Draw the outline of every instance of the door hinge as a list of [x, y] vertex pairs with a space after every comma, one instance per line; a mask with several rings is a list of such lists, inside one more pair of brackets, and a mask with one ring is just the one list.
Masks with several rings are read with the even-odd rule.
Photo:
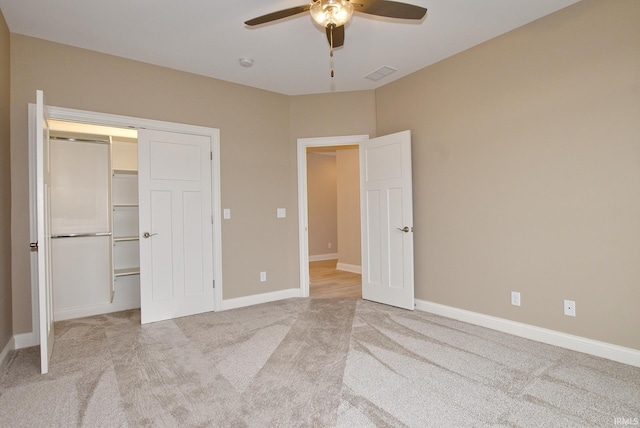
[[210, 160], [213, 160], [213, 154], [214, 153], [210, 152]]
[[215, 279], [211, 282], [213, 282], [213, 287], [215, 290]]

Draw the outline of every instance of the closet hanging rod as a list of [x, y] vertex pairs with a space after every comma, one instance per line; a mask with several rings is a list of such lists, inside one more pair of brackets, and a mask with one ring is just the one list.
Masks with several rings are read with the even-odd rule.
[[93, 237], [111, 236], [111, 232], [98, 232], [94, 233], [78, 233], [60, 234], [52, 235], [51, 237], [52, 239], [67, 238], [91, 237]]
[[69, 138], [63, 137], [51, 136], [50, 139], [55, 140], [59, 140], [73, 142], [93, 143], [96, 144], [110, 144], [109, 140], [88, 139], [76, 138]]

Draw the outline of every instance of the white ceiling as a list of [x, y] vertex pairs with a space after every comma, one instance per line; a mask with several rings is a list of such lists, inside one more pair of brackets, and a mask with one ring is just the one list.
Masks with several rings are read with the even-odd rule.
[[[346, 27], [345, 45], [334, 52], [335, 78], [330, 77], [329, 47], [323, 29], [315, 25], [307, 13], [273, 23], [251, 28], [245, 26], [244, 21], [274, 11], [305, 4], [305, 0], [112, 0], [106, 1], [84, 0], [0, 0], [0, 5], [11, 32], [40, 38], [290, 95], [373, 89], [574, 3], [579, 0], [410, 0], [406, 2], [428, 8], [428, 13], [424, 20], [418, 23], [373, 17], [356, 13]], [[376, 83], [363, 77], [383, 65], [399, 70]], [[239, 65], [239, 58], [254, 59], [254, 67], [244, 68]]]

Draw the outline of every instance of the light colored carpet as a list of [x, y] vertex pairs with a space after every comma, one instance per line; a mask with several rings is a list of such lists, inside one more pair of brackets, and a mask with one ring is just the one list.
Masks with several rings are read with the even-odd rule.
[[141, 326], [137, 310], [56, 323], [56, 339], [50, 375], [39, 375], [39, 348], [16, 351], [0, 379], [0, 427], [84, 426], [89, 427], [151, 426], [156, 427], [301, 427], [443, 427], [614, 426], [615, 418], [640, 418], [640, 369], [421, 312], [412, 312], [354, 299], [293, 299], [246, 308], [189, 317]]

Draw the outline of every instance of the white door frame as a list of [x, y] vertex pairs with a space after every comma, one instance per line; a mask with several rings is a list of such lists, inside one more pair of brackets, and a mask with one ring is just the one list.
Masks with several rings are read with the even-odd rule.
[[[213, 228], [213, 262], [215, 286], [215, 311], [222, 310], [222, 258], [221, 227], [220, 152], [220, 129], [125, 116], [71, 109], [51, 106], [47, 106], [49, 119], [97, 125], [137, 129], [144, 128], [172, 132], [206, 136], [211, 138], [212, 146], [212, 194]], [[30, 225], [31, 235], [36, 230], [35, 223], [35, 176], [36, 172], [35, 163], [35, 104], [29, 104], [29, 175]], [[39, 328], [37, 271], [34, 271], [34, 263], [31, 262], [32, 335], [35, 340], [39, 342]], [[30, 242], [35, 242], [33, 235]]]
[[308, 240], [308, 209], [307, 174], [307, 147], [325, 147], [334, 146], [357, 145], [364, 140], [368, 140], [370, 135], [353, 135], [349, 136], [318, 137], [312, 138], [297, 138], [298, 199], [299, 242], [300, 282], [301, 297], [309, 297], [309, 263]]

